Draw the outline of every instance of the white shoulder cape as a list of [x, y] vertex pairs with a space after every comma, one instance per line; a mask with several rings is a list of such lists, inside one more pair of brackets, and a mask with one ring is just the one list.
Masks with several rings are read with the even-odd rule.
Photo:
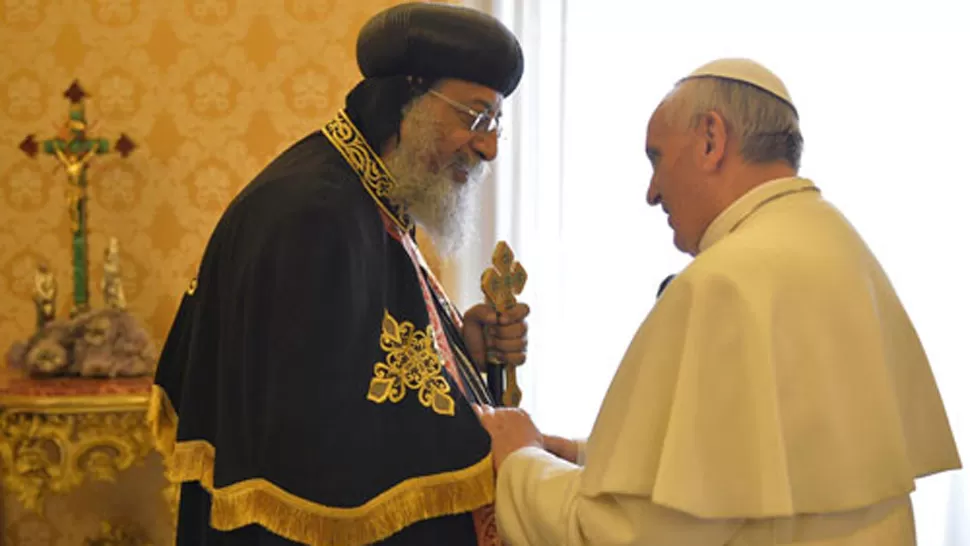
[[634, 338], [611, 386], [587, 446], [587, 465], [581, 480], [581, 494], [592, 497], [602, 493], [648, 495], [655, 503], [705, 518], [773, 517], [850, 510], [913, 491], [916, 477], [961, 466], [950, 429], [922, 344], [886, 275], [851, 225], [813, 189], [806, 179], [786, 179], [754, 191], [714, 221], [705, 238], [707, 247], [668, 287]]

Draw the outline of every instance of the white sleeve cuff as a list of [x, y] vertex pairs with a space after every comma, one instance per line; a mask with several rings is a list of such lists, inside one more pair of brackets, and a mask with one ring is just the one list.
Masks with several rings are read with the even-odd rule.
[[581, 466], [585, 466], [586, 462], [586, 454], [587, 440], [583, 439], [577, 439], [575, 440], [577, 447], [577, 465]]

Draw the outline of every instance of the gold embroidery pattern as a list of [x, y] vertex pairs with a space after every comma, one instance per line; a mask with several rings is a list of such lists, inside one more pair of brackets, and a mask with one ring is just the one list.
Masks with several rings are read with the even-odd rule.
[[323, 127], [323, 132], [358, 176], [364, 186], [380, 207], [392, 217], [403, 229], [408, 230], [412, 227], [412, 223], [404, 208], [390, 202], [389, 195], [395, 184], [393, 176], [344, 111], [339, 111], [336, 116]]
[[411, 322], [405, 321], [398, 322], [385, 310], [380, 341], [381, 348], [387, 353], [385, 361], [376, 363], [367, 398], [376, 403], [392, 402], [397, 403], [403, 400], [408, 390], [417, 391], [419, 402], [425, 407], [430, 407], [436, 414], [455, 416], [455, 404], [453, 398], [448, 394], [451, 389], [442, 373], [443, 369], [441, 361], [433, 343], [434, 335], [430, 324], [425, 331], [417, 330]]

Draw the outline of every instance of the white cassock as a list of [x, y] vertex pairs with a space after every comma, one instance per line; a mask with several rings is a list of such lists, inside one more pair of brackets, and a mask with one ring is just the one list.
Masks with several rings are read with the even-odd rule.
[[939, 394], [920, 341], [886, 274], [852, 226], [806, 179], [790, 178], [770, 182], [749, 192], [720, 215], [704, 234], [699, 255], [665, 290], [635, 336], [613, 380], [578, 467], [532, 447], [513, 452], [499, 470], [496, 506], [499, 528], [509, 545], [597, 545], [755, 546], [793, 543], [804, 546], [894, 546], [915, 544], [913, 516], [909, 496], [917, 477], [960, 467], [960, 461]]

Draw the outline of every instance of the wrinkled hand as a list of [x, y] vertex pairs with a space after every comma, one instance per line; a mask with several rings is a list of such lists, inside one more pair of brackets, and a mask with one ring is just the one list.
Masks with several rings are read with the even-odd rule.
[[495, 311], [487, 304], [479, 304], [468, 309], [463, 318], [463, 329], [462, 334], [472, 359], [479, 370], [484, 370], [488, 351], [493, 351], [502, 363], [514, 366], [522, 365], [526, 361], [527, 338], [528, 327], [526, 320], [530, 310], [527, 304], [518, 303], [514, 308], [498, 317]]
[[552, 435], [547, 435], [543, 434], [542, 438], [545, 449], [554, 455], [571, 463], [578, 464], [579, 452], [579, 444], [574, 440]]
[[492, 440], [493, 465], [497, 471], [509, 455], [519, 449], [526, 447], [536, 447], [543, 448], [543, 436], [525, 411], [517, 408], [496, 408], [475, 405], [473, 406], [481, 421], [483, 426], [488, 432]]

